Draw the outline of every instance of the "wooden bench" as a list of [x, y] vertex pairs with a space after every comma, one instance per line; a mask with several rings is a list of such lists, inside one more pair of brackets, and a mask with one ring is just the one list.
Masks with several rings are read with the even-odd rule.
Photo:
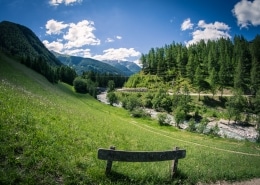
[[171, 174], [172, 179], [175, 175], [176, 175], [178, 163], [178, 159], [180, 159], [185, 158], [186, 154], [186, 150], [179, 150], [178, 146], [177, 148], [176, 146], [173, 150], [167, 151], [129, 151], [115, 150], [115, 146], [111, 146], [110, 149], [98, 149], [98, 159], [105, 160], [107, 160], [106, 170], [105, 172], [107, 176], [111, 173], [112, 163], [113, 161], [130, 162], [151, 162], [162, 161], [173, 160]]

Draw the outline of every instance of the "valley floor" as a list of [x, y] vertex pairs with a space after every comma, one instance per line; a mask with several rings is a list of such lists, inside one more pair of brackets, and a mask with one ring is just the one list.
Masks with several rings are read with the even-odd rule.
[[[221, 120], [211, 119], [207, 127], [209, 129], [213, 127], [217, 124], [220, 130], [219, 131], [219, 135], [222, 137], [231, 138], [239, 140], [243, 140], [246, 139], [250, 141], [255, 141], [258, 135], [257, 131], [256, 131], [255, 127], [251, 126], [240, 126], [233, 123], [232, 121], [228, 122], [228, 120], [220, 119]], [[109, 104], [109, 103], [106, 97], [107, 93], [105, 92], [103, 92], [97, 96], [98, 100], [102, 102], [102, 103]], [[150, 114], [152, 118], [157, 119], [157, 114], [159, 113], [152, 109], [146, 109], [146, 111]], [[171, 121], [170, 123], [173, 125], [175, 124], [174, 122], [174, 118], [172, 115], [168, 114], [168, 116]], [[188, 126], [187, 122], [183, 124], [179, 124], [182, 129], [186, 129]], [[114, 104], [114, 106], [116, 106], [120, 107], [120, 104]]]

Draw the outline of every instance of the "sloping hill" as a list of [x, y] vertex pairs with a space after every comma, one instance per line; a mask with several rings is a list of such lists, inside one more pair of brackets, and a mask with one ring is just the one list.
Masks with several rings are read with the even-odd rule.
[[56, 58], [44, 45], [36, 35], [28, 28], [22, 25], [21, 25], [7, 21], [4, 21], [0, 22], [0, 51], [12, 55], [12, 56], [25, 57], [37, 58], [41, 56], [43, 60], [48, 62], [49, 64], [54, 65], [61, 65], [61, 62], [58, 60]]
[[[195, 184], [199, 182], [214, 182], [218, 180], [225, 180], [232, 181], [260, 177], [260, 149], [259, 144], [244, 141], [242, 142], [204, 136], [178, 130], [172, 127], [160, 127], [157, 122], [147, 119], [134, 119], [123, 109], [102, 104], [88, 95], [75, 94], [72, 87], [63, 83], [51, 84], [42, 76], [11, 58], [0, 53], [0, 175], [0, 184], [123, 184]], [[97, 148], [107, 148], [112, 145], [121, 150], [170, 150], [176, 146], [187, 150], [187, 157], [179, 161], [179, 172], [176, 179], [169, 179], [169, 169], [172, 161], [149, 163], [113, 163], [113, 174], [106, 178], [105, 171], [106, 161], [97, 160]]]

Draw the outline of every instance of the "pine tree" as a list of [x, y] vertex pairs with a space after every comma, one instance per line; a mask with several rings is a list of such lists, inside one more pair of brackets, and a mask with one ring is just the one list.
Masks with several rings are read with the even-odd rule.
[[256, 93], [260, 88], [260, 35], [257, 35], [253, 41], [252, 44], [251, 48], [252, 62], [252, 67], [250, 72], [251, 92], [252, 94], [256, 94]]

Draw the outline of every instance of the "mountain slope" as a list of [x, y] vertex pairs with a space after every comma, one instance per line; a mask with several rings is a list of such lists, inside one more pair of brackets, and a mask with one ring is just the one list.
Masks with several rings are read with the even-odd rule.
[[120, 75], [124, 76], [125, 74], [120, 70], [110, 65], [99, 61], [94, 59], [89, 58], [85, 58], [73, 56], [65, 55], [54, 52], [53, 52], [54, 54], [57, 58], [59, 60], [64, 64], [74, 68], [76, 70], [77, 74], [81, 75], [83, 71], [91, 71], [99, 73], [106, 73]]
[[22, 25], [21, 25], [7, 21], [4, 21], [0, 22], [0, 51], [12, 55], [12, 56], [25, 57], [37, 58], [41, 56], [43, 60], [48, 62], [49, 64], [54, 65], [61, 65], [61, 62], [58, 60], [56, 58], [44, 45], [36, 35], [28, 28]]
[[105, 61], [101, 61], [115, 67], [118, 69], [119, 69], [124, 72], [127, 76], [130, 76], [134, 74], [139, 72], [141, 69], [138, 65], [133, 62], [125, 61], [109, 60], [103, 60]]

